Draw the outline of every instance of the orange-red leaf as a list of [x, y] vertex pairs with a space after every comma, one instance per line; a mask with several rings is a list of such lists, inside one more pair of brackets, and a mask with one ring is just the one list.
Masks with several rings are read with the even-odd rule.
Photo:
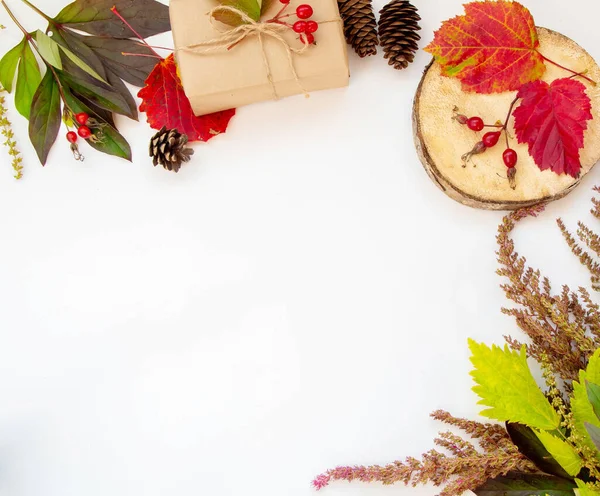
[[181, 133], [187, 134], [190, 141], [207, 141], [217, 135], [226, 131], [229, 122], [235, 113], [235, 109], [228, 110], [202, 116], [195, 116], [190, 103], [184, 92], [173, 55], [170, 56], [158, 63], [147, 79], [146, 86], [139, 91], [138, 96], [143, 100], [139, 111], [146, 112], [148, 122], [151, 127], [158, 130], [165, 126], [170, 129], [176, 129]]
[[436, 32], [433, 42], [425, 48], [441, 65], [443, 75], [460, 78], [463, 90], [480, 93], [495, 93], [518, 90], [523, 84], [539, 79], [545, 71], [544, 59], [538, 51], [539, 43], [534, 21], [529, 10], [519, 3], [505, 0], [486, 1], [465, 4], [465, 15], [456, 17], [443, 23], [442, 27]]
[[516, 135], [519, 143], [528, 143], [530, 154], [541, 170], [550, 169], [559, 175], [565, 173], [578, 178], [581, 167], [579, 151], [584, 145], [584, 132], [587, 128], [587, 121], [593, 118], [591, 111], [591, 102], [582, 83], [568, 78], [554, 80], [550, 85], [543, 81], [536, 81], [527, 84], [520, 89], [517, 97], [523, 99], [521, 105], [514, 111]]

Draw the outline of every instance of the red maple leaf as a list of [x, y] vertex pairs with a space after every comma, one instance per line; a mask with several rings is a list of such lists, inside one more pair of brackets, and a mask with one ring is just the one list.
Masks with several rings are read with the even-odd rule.
[[545, 71], [544, 58], [538, 51], [539, 41], [533, 18], [529, 10], [517, 2], [499, 0], [495, 1], [472, 2], [465, 5], [465, 15], [456, 17], [443, 23], [442, 27], [436, 32], [432, 43], [425, 48], [441, 65], [443, 75], [456, 77], [461, 79], [463, 90], [480, 93], [495, 93], [518, 90], [525, 83], [539, 79]]
[[541, 170], [550, 169], [559, 175], [565, 173], [577, 178], [581, 168], [579, 151], [584, 145], [584, 132], [587, 128], [587, 121], [592, 119], [591, 102], [582, 83], [572, 79], [564, 78], [553, 81], [550, 85], [544, 81], [534, 81], [523, 86], [519, 91], [517, 97], [523, 99], [520, 105], [514, 112], [516, 136], [519, 142], [528, 144], [530, 154]]
[[228, 110], [202, 116], [195, 116], [188, 98], [184, 92], [173, 55], [170, 56], [158, 63], [145, 82], [146, 86], [139, 91], [138, 96], [143, 100], [139, 111], [146, 112], [148, 122], [151, 127], [158, 130], [165, 126], [169, 129], [176, 129], [181, 133], [187, 134], [189, 141], [207, 141], [217, 135], [226, 131], [229, 122], [235, 113], [235, 109]]

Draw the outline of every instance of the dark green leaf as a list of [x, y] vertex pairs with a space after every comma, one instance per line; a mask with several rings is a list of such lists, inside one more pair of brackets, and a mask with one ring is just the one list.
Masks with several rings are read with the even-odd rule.
[[517, 473], [515, 472], [510, 472], [505, 476], [501, 476], [489, 480], [484, 484], [473, 491], [478, 496], [546, 496], [573, 496], [576, 485], [573, 481], [550, 475]]
[[64, 64], [64, 70], [59, 72], [60, 77], [64, 84], [73, 90], [91, 101], [96, 105], [107, 110], [121, 114], [129, 117], [134, 118], [129, 102], [117, 91], [107, 84], [105, 84], [91, 77], [69, 61], [65, 59]]
[[[106, 68], [109, 69], [122, 79], [138, 87], [143, 87], [150, 73], [159, 61], [153, 57], [155, 55], [151, 49], [135, 40], [97, 37], [76, 35], [84, 43], [99, 57]], [[123, 55], [124, 52], [143, 56], [127, 55]]]
[[592, 424], [586, 422], [585, 427], [593, 442], [597, 450], [600, 451], [600, 428], [599, 428]]
[[93, 113], [98, 115], [102, 121], [109, 123], [112, 127], [116, 127], [114, 121], [113, 115], [111, 112], [101, 108], [97, 106], [88, 100], [84, 97], [74, 92], [73, 95], [81, 102], [86, 106], [91, 109]]
[[107, 70], [108, 81], [113, 90], [119, 94], [124, 100], [127, 104], [129, 108], [130, 113], [130, 117], [135, 120], [138, 120], [138, 113], [137, 104], [131, 93], [127, 87], [119, 77], [115, 75], [111, 70]]
[[33, 98], [29, 126], [29, 135], [42, 165], [45, 165], [50, 150], [56, 140], [61, 124], [61, 100], [58, 86], [51, 71], [47, 71], [38, 88]]
[[597, 417], [600, 418], [600, 386], [597, 385], [590, 382], [586, 381], [586, 388], [589, 400]]
[[514, 444], [518, 447], [519, 451], [536, 465], [541, 471], [564, 478], [570, 478], [569, 476], [556, 460], [555, 461], [538, 438], [532, 429], [522, 424], [506, 422], [506, 428], [508, 433]]
[[28, 43], [24, 43], [17, 74], [17, 78], [15, 94], [15, 105], [17, 109], [24, 117], [29, 118], [33, 97], [41, 81], [41, 73], [36, 59]]
[[165, 32], [170, 30], [169, 7], [154, 0], [77, 0], [63, 9], [54, 19], [57, 23], [62, 24], [74, 29], [87, 32], [94, 35], [121, 38], [131, 38], [135, 34], [110, 10], [113, 6], [143, 38]]
[[100, 130], [92, 129], [94, 135], [98, 137], [100, 141], [87, 140], [88, 144], [100, 152], [123, 158], [130, 161], [132, 157], [130, 146], [123, 136], [118, 132], [116, 128], [111, 125], [91, 108], [86, 105], [78, 98], [71, 93], [69, 89], [65, 89], [65, 96], [70, 107], [75, 113], [84, 112], [104, 124]]
[[102, 79], [106, 81], [106, 75], [104, 67], [101, 61], [91, 48], [90, 48], [80, 39], [85, 37], [66, 29], [61, 30], [54, 30], [52, 37], [54, 40], [62, 46], [70, 49], [77, 57], [83, 61], [97, 73]]
[[24, 37], [21, 42], [8, 52], [4, 56], [0, 61], [0, 84], [4, 87], [7, 92], [12, 93], [13, 83], [17, 67], [23, 51], [24, 46], [27, 42]]

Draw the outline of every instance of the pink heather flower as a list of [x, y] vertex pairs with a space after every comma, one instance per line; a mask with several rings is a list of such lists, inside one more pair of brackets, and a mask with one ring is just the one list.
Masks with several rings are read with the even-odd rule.
[[321, 474], [314, 479], [312, 483], [315, 489], [318, 490], [322, 489], [328, 485], [330, 481], [330, 476], [326, 474]]

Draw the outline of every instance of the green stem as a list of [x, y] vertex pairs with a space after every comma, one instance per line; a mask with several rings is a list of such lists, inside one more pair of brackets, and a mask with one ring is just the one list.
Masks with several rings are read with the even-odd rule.
[[578, 73], [562, 65], [557, 63], [550, 59], [546, 57], [538, 51], [543, 60], [560, 68], [572, 74], [573, 76], [580, 77], [584, 79], [593, 85], [596, 86], [597, 83], [593, 80], [582, 73]]
[[57, 26], [55, 22], [52, 18], [47, 15], [33, 4], [27, 0], [22, 0], [23, 2], [24, 3], [41, 16], [51, 24], [55, 26]]

